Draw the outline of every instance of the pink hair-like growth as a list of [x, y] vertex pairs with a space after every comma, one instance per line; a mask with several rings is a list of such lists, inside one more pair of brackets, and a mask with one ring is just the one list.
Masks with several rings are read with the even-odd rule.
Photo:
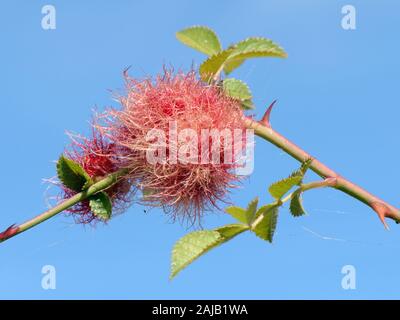
[[[194, 223], [206, 211], [213, 208], [218, 208], [218, 202], [225, 199], [229, 188], [236, 186], [236, 182], [241, 179], [233, 172], [236, 166], [234, 161], [229, 164], [222, 161], [218, 164], [214, 163], [172, 163], [168, 162], [153, 164], [146, 159], [146, 153], [151, 147], [151, 143], [146, 137], [150, 130], [157, 129], [166, 132], [167, 141], [166, 145], [170, 146], [168, 132], [171, 121], [175, 122], [179, 131], [185, 129], [192, 129], [200, 135], [202, 129], [228, 130], [233, 134], [235, 129], [245, 130], [240, 102], [225, 95], [219, 86], [206, 84], [197, 78], [195, 72], [184, 73], [180, 72], [175, 73], [164, 69], [164, 73], [153, 79], [135, 80], [125, 74], [126, 86], [126, 95], [119, 97], [122, 109], [108, 109], [102, 116], [106, 123], [98, 129], [111, 140], [114, 146], [124, 150], [123, 161], [129, 170], [129, 180], [137, 182], [137, 187], [146, 193], [142, 201], [145, 205], [160, 206], [175, 219], [185, 220]], [[211, 153], [210, 149], [203, 151], [199, 145], [199, 152]], [[224, 153], [222, 140], [221, 158]], [[167, 156], [171, 151], [167, 146]]]

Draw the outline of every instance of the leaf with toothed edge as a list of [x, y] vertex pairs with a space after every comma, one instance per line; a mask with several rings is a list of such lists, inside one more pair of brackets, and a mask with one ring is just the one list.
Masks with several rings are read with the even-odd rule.
[[254, 104], [253, 104], [252, 100], [245, 100], [241, 102], [241, 105], [244, 110], [254, 110], [255, 108]]
[[223, 239], [219, 232], [212, 230], [202, 230], [189, 233], [183, 237], [175, 244], [173, 249], [172, 254], [171, 270], [170, 279], [174, 278], [179, 272], [199, 257], [204, 254], [212, 248], [218, 245]]
[[275, 43], [271, 40], [266, 38], [260, 37], [250, 37], [233, 45], [234, 51], [231, 56], [230, 59], [238, 57], [244, 57], [242, 58], [253, 57], [277, 57], [286, 58], [287, 54], [282, 47]]
[[299, 189], [294, 192], [290, 203], [290, 207], [289, 208], [291, 213], [294, 217], [298, 217], [306, 214], [306, 212], [302, 204], [302, 193], [300, 189]]
[[228, 78], [223, 80], [223, 89], [226, 95], [230, 97], [240, 101], [241, 103], [242, 108], [246, 110], [253, 109], [254, 109], [254, 105], [252, 101], [252, 95], [250, 90], [246, 83], [240, 80], [232, 78]]
[[224, 69], [223, 69], [226, 75], [228, 75], [237, 68], [239, 67], [244, 63], [245, 59], [238, 59], [234, 60], [230, 60], [226, 61], [224, 65]]
[[104, 221], [106, 221], [110, 219], [112, 214], [112, 203], [109, 197], [106, 193], [102, 192], [100, 192], [90, 197], [89, 202], [92, 213], [97, 217], [103, 220]]
[[313, 159], [308, 159], [302, 163], [300, 168], [296, 170], [288, 177], [274, 183], [269, 187], [269, 191], [272, 196], [276, 199], [280, 199], [291, 189], [295, 186], [300, 185], [301, 185], [302, 182], [305, 174], [311, 164], [312, 160]]
[[223, 80], [223, 87], [225, 94], [235, 99], [242, 100], [240, 101], [249, 100], [253, 97], [248, 86], [243, 81], [236, 79], [232, 78], [228, 78]]
[[222, 50], [220, 42], [215, 32], [211, 29], [207, 27], [203, 26], [194, 26], [182, 30], [176, 33], [176, 38], [184, 44], [209, 56], [216, 54]]
[[68, 188], [74, 191], [78, 192], [82, 191], [84, 187], [88, 185], [91, 181], [91, 178], [81, 166], [76, 162], [72, 160], [67, 158], [63, 155], [61, 155], [57, 163], [57, 174], [60, 181]]
[[269, 188], [269, 193], [276, 199], [280, 199], [292, 188], [300, 183], [302, 179], [302, 176], [298, 175], [296, 177], [296, 175], [281, 180], [272, 184]]
[[226, 208], [225, 211], [240, 222], [249, 225], [253, 222], [256, 215], [258, 203], [258, 197], [257, 197], [251, 201], [248, 205], [247, 209], [241, 208], [242, 207], [233, 206]]
[[256, 235], [262, 239], [267, 241], [272, 242], [277, 223], [278, 215], [278, 206], [273, 206], [268, 209], [269, 210], [264, 211], [263, 216], [263, 217], [252, 229], [252, 230]]
[[242, 65], [245, 60], [249, 58], [264, 57], [273, 57], [286, 58], [287, 55], [283, 48], [276, 44], [272, 40], [260, 37], [252, 37], [244, 40], [230, 47], [233, 51], [225, 63], [224, 68], [225, 73], [228, 74], [230, 73], [238, 67]]
[[282, 204], [278, 203], [273, 203], [265, 205], [264, 205], [260, 207], [257, 211], [255, 215], [255, 219], [254, 220], [258, 218], [259, 216], [272, 209], [275, 207], [277, 208]]
[[220, 72], [221, 71], [226, 60], [229, 56], [232, 51], [233, 50], [225, 50], [223, 51], [211, 56], [200, 65], [199, 72], [202, 80], [206, 82], [208, 82], [214, 78], [216, 74]]
[[[309, 158], [303, 162], [302, 163], [299, 169], [298, 169], [291, 174], [290, 177], [296, 176], [300, 176], [304, 177], [304, 176], [309, 168], [313, 160], [312, 158]], [[301, 180], [300, 184], [302, 182]]]
[[176, 242], [172, 251], [170, 280], [172, 279], [181, 271], [195, 260], [212, 249], [230, 240], [239, 234], [249, 229], [248, 226], [240, 224], [231, 224], [212, 230], [204, 230], [192, 232], [186, 235]]
[[235, 206], [230, 206], [232, 207], [227, 207], [225, 210], [226, 212], [239, 221], [246, 224], [248, 223], [247, 218], [247, 210], [243, 208]]
[[251, 224], [253, 221], [255, 217], [259, 200], [257, 196], [256, 198], [255, 198], [249, 203], [246, 211], [246, 220], [248, 224]]
[[222, 237], [224, 238], [224, 242], [231, 239], [236, 236], [245, 231], [249, 230], [250, 228], [249, 226], [242, 224], [229, 224], [222, 227], [215, 229], [215, 231], [219, 232]]
[[282, 48], [269, 39], [263, 38], [248, 38], [228, 48], [213, 55], [208, 59], [202, 63], [199, 70], [202, 80], [209, 82], [215, 75], [223, 70], [227, 63], [229, 63], [227, 69], [229, 73], [242, 64], [244, 59], [259, 57], [286, 57], [287, 55]]

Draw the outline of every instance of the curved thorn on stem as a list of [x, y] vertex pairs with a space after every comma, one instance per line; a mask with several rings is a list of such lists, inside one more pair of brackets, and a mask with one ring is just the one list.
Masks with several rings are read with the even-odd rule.
[[263, 117], [260, 122], [262, 124], [269, 128], [271, 128], [270, 119], [271, 113], [274, 106], [277, 101], [278, 100], [274, 100], [267, 109]]
[[17, 224], [13, 224], [4, 231], [2, 232], [0, 232], [0, 242], [2, 242], [13, 236], [18, 232], [19, 228], [19, 227], [15, 225]]
[[385, 228], [385, 229], [389, 230], [389, 227], [386, 222], [385, 219], [388, 215], [390, 212], [389, 208], [384, 204], [379, 202], [375, 202], [370, 204], [371, 208], [377, 213], [380, 220], [383, 224]]

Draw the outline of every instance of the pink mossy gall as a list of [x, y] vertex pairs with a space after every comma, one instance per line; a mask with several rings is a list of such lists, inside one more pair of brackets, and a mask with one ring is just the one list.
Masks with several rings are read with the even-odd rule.
[[[193, 71], [188, 73], [165, 71], [156, 77], [139, 80], [130, 78], [125, 72], [126, 94], [117, 97], [122, 107], [118, 109], [111, 108], [101, 115], [104, 124], [98, 129], [113, 142], [113, 144], [126, 151], [123, 160], [129, 170], [129, 179], [137, 183], [137, 187], [143, 191], [142, 203], [151, 206], [160, 206], [175, 219], [185, 220], [191, 223], [197, 222], [204, 212], [218, 207], [218, 201], [225, 201], [229, 188], [237, 186], [237, 182], [241, 179], [234, 171], [237, 166], [234, 150], [227, 150], [225, 143], [227, 134], [233, 136], [235, 131], [245, 132], [243, 112], [239, 101], [226, 96], [218, 84], [212, 85], [202, 82]], [[195, 158], [191, 153], [191, 161], [180, 161], [183, 147], [187, 149], [187, 141], [182, 141], [181, 136], [182, 132], [188, 133], [188, 128], [200, 138], [203, 132], [213, 130], [224, 134], [217, 138], [197, 139]], [[150, 162], [147, 155], [154, 150], [154, 139], [149, 139], [149, 132], [155, 129], [159, 132], [164, 132], [165, 160], [158, 163]], [[212, 146], [216, 139], [219, 146], [218, 155], [219, 163], [211, 161], [205, 162], [200, 160], [202, 154], [207, 159], [215, 159], [215, 150]], [[177, 137], [172, 136], [171, 123], [175, 125]], [[226, 155], [233, 151], [232, 161], [226, 161]], [[208, 145], [201, 144], [208, 139]], [[177, 154], [177, 159], [172, 157]]]
[[[66, 157], [78, 163], [88, 174], [92, 179], [95, 182], [119, 170], [123, 166], [122, 159], [123, 150], [110, 141], [97, 130], [93, 129], [91, 138], [71, 136], [72, 142], [70, 146], [65, 152]], [[109, 197], [113, 206], [113, 215], [120, 213], [130, 205], [134, 189], [128, 178], [120, 178], [118, 182], [104, 191]], [[101, 219], [94, 215], [90, 207], [88, 198], [68, 209], [67, 212], [73, 215], [77, 222], [85, 224], [100, 221]], [[61, 198], [66, 199], [78, 193], [62, 185], [63, 194]]]

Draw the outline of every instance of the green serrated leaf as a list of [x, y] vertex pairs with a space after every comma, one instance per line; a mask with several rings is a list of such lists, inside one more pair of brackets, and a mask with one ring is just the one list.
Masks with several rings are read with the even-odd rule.
[[278, 207], [282, 204], [278, 203], [271, 203], [273, 204], [269, 204], [261, 206], [257, 211], [255, 215], [255, 220], [261, 215], [275, 207]]
[[229, 60], [225, 62], [224, 69], [223, 69], [226, 75], [228, 75], [233, 71], [244, 63], [245, 59], [232, 59], [234, 60]]
[[235, 206], [232, 206], [225, 209], [226, 212], [239, 221], [245, 224], [249, 223], [248, 222], [247, 217], [247, 210], [243, 208]]
[[252, 230], [256, 235], [262, 239], [267, 241], [272, 242], [274, 233], [276, 228], [278, 215], [278, 206], [273, 206], [267, 210], [263, 213], [263, 218], [254, 226]]
[[199, 72], [202, 80], [208, 82], [218, 73], [221, 72], [225, 62], [231, 53], [233, 49], [227, 49], [229, 50], [225, 50], [213, 55], [206, 60], [200, 65]]
[[241, 233], [245, 231], [250, 229], [250, 227], [246, 225], [240, 224], [231, 224], [215, 229], [216, 232], [217, 230], [224, 239], [225, 239], [224, 242], [231, 239]]
[[242, 101], [241, 105], [242, 109], [247, 110], [254, 110], [255, 108], [254, 104], [253, 104], [252, 100], [246, 100]]
[[176, 37], [184, 44], [205, 54], [210, 56], [216, 54], [222, 50], [220, 42], [215, 32], [209, 28], [204, 26], [194, 26], [182, 30], [176, 33]]
[[300, 183], [302, 179], [302, 176], [296, 176], [298, 175], [294, 176], [291, 176], [274, 183], [269, 187], [269, 191], [272, 196], [276, 199], [280, 199], [292, 188]]
[[230, 224], [213, 230], [203, 230], [190, 233], [181, 238], [175, 245], [172, 252], [172, 258], [170, 279], [174, 278], [177, 274], [195, 260], [212, 249], [230, 240], [244, 231], [249, 230], [249, 226], [241, 224]]
[[112, 203], [110, 199], [106, 193], [102, 192], [100, 192], [90, 197], [89, 202], [92, 213], [96, 216], [105, 221], [109, 220], [111, 218], [112, 210]]
[[300, 176], [304, 177], [308, 169], [311, 164], [313, 159], [311, 158], [309, 159], [308, 159], [301, 164], [300, 168], [293, 172], [290, 176]]
[[279, 45], [268, 39], [259, 37], [251, 37], [253, 38], [248, 38], [232, 46], [233, 50], [231, 54], [225, 63], [224, 70], [228, 74], [241, 65], [245, 60], [249, 58], [264, 57], [275, 57], [286, 58], [287, 56], [286, 52]]
[[223, 81], [223, 87], [225, 94], [235, 99], [242, 100], [240, 101], [250, 100], [252, 99], [252, 95], [250, 90], [246, 83], [245, 83], [240, 80], [232, 78], [228, 78]]
[[172, 256], [171, 271], [170, 278], [173, 278], [182, 270], [196, 259], [207, 252], [212, 248], [216, 246], [221, 243], [224, 239], [218, 231], [212, 230], [202, 230], [190, 233], [181, 238], [175, 245], [172, 252]]
[[246, 220], [249, 225], [252, 223], [255, 217], [259, 200], [257, 196], [256, 198], [249, 202], [246, 212]]
[[239, 221], [245, 224], [250, 225], [253, 221], [256, 215], [257, 208], [258, 204], [258, 197], [257, 197], [251, 201], [248, 205], [247, 209], [235, 206], [232, 206], [225, 209], [226, 212]]
[[67, 158], [63, 155], [61, 155], [57, 163], [57, 172], [59, 180], [68, 188], [74, 191], [79, 192], [86, 186], [88, 182], [91, 182], [91, 178], [81, 166], [76, 162], [72, 160]]
[[297, 190], [293, 193], [289, 208], [291, 213], [294, 217], [298, 217], [306, 214], [306, 212], [302, 204], [302, 194], [301, 190]]
[[286, 52], [280, 46], [269, 39], [260, 37], [250, 37], [234, 45], [234, 50], [230, 56], [229, 60], [245, 59], [249, 58], [260, 57], [277, 57], [286, 58], [287, 56]]

